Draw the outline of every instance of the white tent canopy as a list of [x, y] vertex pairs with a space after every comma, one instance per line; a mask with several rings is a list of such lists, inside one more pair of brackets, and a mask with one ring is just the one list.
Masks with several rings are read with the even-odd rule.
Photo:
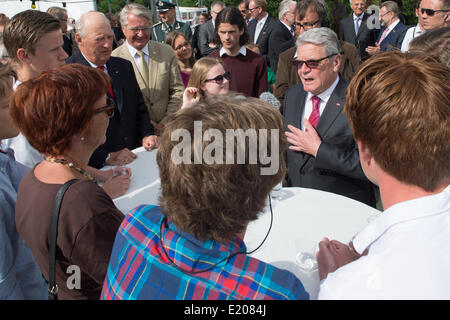
[[[34, 0], [36, 7], [34, 10], [45, 11], [49, 8], [54, 6], [63, 7], [65, 2], [65, 9], [67, 10], [69, 18], [73, 18], [77, 20], [82, 14], [88, 11], [92, 10], [96, 10], [96, 4], [95, 0]], [[27, 10], [32, 9], [32, 0], [0, 0], [0, 13], [4, 13], [6, 15], [10, 18], [16, 14], [23, 11]]]

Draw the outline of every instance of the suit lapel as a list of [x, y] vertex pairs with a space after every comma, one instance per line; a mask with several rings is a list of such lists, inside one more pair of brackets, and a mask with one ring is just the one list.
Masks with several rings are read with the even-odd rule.
[[120, 73], [118, 68], [112, 59], [110, 58], [106, 64], [109, 76], [110, 76], [111, 80], [111, 84], [113, 89], [115, 100], [116, 105], [120, 113], [122, 113], [123, 107], [123, 94], [122, 90], [123, 90], [121, 83], [120, 77]]
[[[364, 28], [365, 28], [366, 22], [367, 18], [368, 20], [368, 15], [369, 14], [365, 13], [364, 12], [363, 17], [361, 21], [360, 28], [359, 26], [358, 32], [355, 37], [356, 40], [360, 35], [361, 35], [363, 27]], [[353, 25], [354, 27], [354, 22]]]
[[[316, 130], [321, 139], [324, 137], [333, 124], [335, 120], [341, 112], [345, 102], [345, 90], [346, 88], [343, 81], [341, 77], [335, 89], [329, 99], [322, 114], [316, 127]], [[314, 158], [309, 154], [303, 153], [304, 155], [299, 168], [301, 169], [307, 162], [308, 160]], [[303, 108], [305, 107], [306, 99], [306, 93], [305, 93]]]
[[[159, 87], [157, 83], [158, 82], [157, 75], [160, 74], [158, 68], [159, 70], [160, 64], [157, 62], [158, 60], [156, 56], [158, 54], [152, 46], [150, 46], [150, 41], [148, 45], [149, 59], [149, 88], [157, 88]], [[155, 90], [150, 90], [150, 99], [153, 99], [153, 94]]]
[[325, 136], [335, 120], [339, 115], [342, 111], [345, 101], [345, 91], [346, 87], [341, 77], [336, 87], [330, 97], [320, 118], [316, 128], [316, 130], [321, 138]]
[[260, 43], [258, 42], [263, 39], [263, 37], [266, 33], [268, 28], [271, 17], [269, 16], [268, 16], [265, 23], [262, 28], [258, 36], [258, 38], [256, 42], [256, 43]]

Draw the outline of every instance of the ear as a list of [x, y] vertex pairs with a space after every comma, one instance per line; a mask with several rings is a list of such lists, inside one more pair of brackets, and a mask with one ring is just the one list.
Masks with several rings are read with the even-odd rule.
[[22, 64], [27, 64], [31, 63], [31, 58], [30, 60], [29, 53], [23, 48], [19, 48], [16, 53], [16, 55], [19, 60]]
[[242, 36], [244, 33], [245, 29], [243, 28], [244, 29], [240, 30], [239, 31], [240, 36]]
[[78, 45], [80, 45], [81, 41], [82, 43], [82, 38], [78, 32], [75, 34], [75, 39]]
[[339, 72], [341, 61], [341, 55], [339, 54], [335, 56], [333, 62], [333, 69], [335, 72]]
[[357, 141], [358, 149], [361, 162], [363, 162], [370, 165], [371, 159], [372, 161], [372, 156], [367, 144], [361, 141]]

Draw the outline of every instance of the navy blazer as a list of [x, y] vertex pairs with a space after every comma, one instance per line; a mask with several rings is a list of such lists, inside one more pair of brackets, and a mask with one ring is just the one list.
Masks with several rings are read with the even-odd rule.
[[408, 28], [400, 21], [399, 22], [389, 34], [385, 37], [381, 43], [379, 43], [379, 41], [386, 27], [383, 27], [380, 31], [377, 41], [377, 42], [380, 46], [380, 50], [381, 52], [385, 52], [392, 48], [393, 47], [397, 48], [401, 48], [401, 44]]
[[[111, 56], [106, 65], [108, 73], [110, 77], [116, 106], [115, 114], [110, 120], [106, 135], [106, 142], [95, 150], [90, 159], [89, 165], [96, 168], [103, 167], [107, 157], [110, 152], [115, 152], [125, 148], [132, 150], [142, 145], [142, 139], [147, 136], [154, 134], [154, 128], [150, 121], [149, 114], [135, 76], [132, 64], [128, 61], [122, 58]], [[66, 63], [78, 63], [90, 66], [79, 50], [66, 60]]]
[[257, 24], [258, 20], [254, 19], [250, 21], [247, 29], [249, 35], [250, 41], [254, 43], [258, 46], [260, 50], [260, 54], [264, 57], [268, 66], [273, 67], [270, 63], [269, 54], [269, 39], [272, 32], [276, 29], [277, 25], [277, 21], [269, 16], [268, 16], [266, 21], [262, 28], [260, 33], [258, 39], [254, 39]]
[[[330, 97], [321, 116], [317, 125], [316, 130], [322, 141], [318, 151], [316, 157], [305, 153], [287, 149], [286, 154], [288, 174], [287, 178], [288, 186], [311, 188], [339, 194], [362, 202], [373, 207], [376, 207], [375, 195], [373, 185], [366, 177], [360, 165], [358, 148], [353, 136], [347, 117], [343, 111], [345, 100], [345, 91], [348, 84], [340, 75], [340, 81]], [[286, 93], [283, 115], [285, 119], [285, 131], [290, 124], [300, 129], [301, 119], [308, 93], [303, 89], [303, 85], [300, 83], [289, 88]]]

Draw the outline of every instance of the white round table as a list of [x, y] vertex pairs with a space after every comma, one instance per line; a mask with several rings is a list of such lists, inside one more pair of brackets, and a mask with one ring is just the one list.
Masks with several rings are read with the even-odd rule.
[[[311, 299], [317, 299], [319, 287], [319, 279], [317, 269], [312, 271], [301, 268], [297, 260], [298, 253], [309, 253], [314, 261], [318, 243], [325, 237], [347, 243], [375, 217], [381, 212], [360, 202], [335, 194], [312, 189], [298, 188], [283, 188], [279, 191], [275, 191], [272, 198], [273, 220], [271, 231], [263, 245], [255, 252], [251, 256], [294, 273], [302, 282]], [[143, 147], [133, 150], [138, 156], [131, 164], [127, 165], [132, 171], [132, 176], [130, 186], [126, 193], [114, 200], [115, 205], [125, 214], [140, 204], [152, 204], [157, 205], [160, 192], [160, 186], [159, 173], [156, 161], [157, 150], [147, 151]], [[267, 206], [256, 221], [251, 222], [248, 226], [244, 241], [249, 252], [255, 249], [262, 241], [269, 230], [271, 218], [269, 206]]]

